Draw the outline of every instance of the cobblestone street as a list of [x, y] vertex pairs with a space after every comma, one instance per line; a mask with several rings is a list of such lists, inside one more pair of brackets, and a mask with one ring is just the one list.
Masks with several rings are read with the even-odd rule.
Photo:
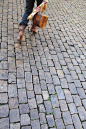
[[33, 35], [30, 31], [31, 25], [31, 21], [29, 22], [24, 34], [23, 42], [20, 45], [17, 40], [17, 37], [19, 29], [19, 24], [21, 20], [25, 10], [25, 0], [0, 0], [0, 129], [86, 129], [86, 0], [49, 0], [47, 10], [43, 13], [50, 17], [49, 18], [48, 23], [44, 29], [38, 28], [38, 33]]

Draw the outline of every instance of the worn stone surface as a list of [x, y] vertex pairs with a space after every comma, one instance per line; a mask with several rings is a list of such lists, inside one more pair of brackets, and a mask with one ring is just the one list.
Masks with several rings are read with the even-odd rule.
[[[85, 129], [86, 127], [86, 65], [86, 14], [85, 16], [86, 8], [86, 2], [83, 0], [49, 0], [47, 8], [43, 13], [49, 17], [45, 28], [41, 29], [42, 28], [37, 27], [38, 33], [33, 35], [30, 31], [32, 24], [30, 20], [24, 32], [23, 40], [20, 44], [17, 40], [19, 29], [19, 24], [21, 21], [25, 10], [26, 2], [25, 0], [1, 0], [0, 3], [0, 129], [49, 129]], [[36, 1], [34, 4], [34, 9], [36, 6]]]
[[65, 129], [64, 123], [63, 123], [62, 119], [56, 119], [56, 125], [58, 129]]
[[10, 124], [10, 129], [20, 129], [20, 123], [15, 123], [17, 124]]
[[30, 111], [31, 119], [38, 119], [39, 118], [37, 109], [34, 109]]
[[0, 106], [0, 118], [5, 117], [9, 116], [8, 115], [9, 110], [8, 105], [4, 105]]
[[9, 105], [10, 109], [14, 108], [18, 108], [19, 105], [18, 100], [17, 98], [10, 98], [9, 101]]
[[54, 120], [53, 115], [48, 115], [46, 116], [49, 126], [50, 127], [56, 126], [55, 125], [55, 124]]
[[29, 108], [28, 104], [21, 104], [20, 106], [19, 104], [20, 114], [24, 114], [29, 113]]
[[[72, 121], [71, 116], [69, 111], [65, 112], [63, 112], [63, 118], [65, 125], [72, 124]], [[67, 118], [68, 118], [68, 119], [67, 120]]]
[[0, 120], [0, 128], [2, 129], [6, 128], [9, 129], [9, 118], [3, 118], [1, 119]]
[[[82, 127], [80, 120], [77, 114], [74, 114], [72, 117], [74, 124], [75, 128], [77, 129], [81, 129]], [[77, 123], [78, 123], [78, 124], [77, 125]]]
[[19, 113], [19, 109], [11, 109], [10, 112], [10, 122], [16, 122], [20, 121]]
[[7, 92], [7, 81], [4, 81], [0, 80], [0, 93], [3, 92], [1, 93], [6, 92]]
[[29, 125], [30, 123], [30, 119], [28, 115], [29, 114], [22, 114], [21, 117], [21, 125]]
[[39, 120], [33, 120], [35, 121], [31, 121], [31, 123], [32, 129], [40, 129], [40, 125]]
[[61, 112], [59, 108], [55, 108], [54, 111], [54, 117], [57, 118], [61, 118]]
[[8, 97], [7, 93], [1, 93], [0, 96], [0, 104], [4, 104], [8, 102]]
[[17, 97], [17, 88], [16, 84], [9, 84], [8, 87], [8, 94], [9, 98], [16, 97]]
[[39, 113], [40, 121], [41, 125], [42, 124], [46, 123], [45, 113]]
[[24, 89], [18, 89], [19, 101], [19, 103], [27, 103], [27, 101], [26, 90]]

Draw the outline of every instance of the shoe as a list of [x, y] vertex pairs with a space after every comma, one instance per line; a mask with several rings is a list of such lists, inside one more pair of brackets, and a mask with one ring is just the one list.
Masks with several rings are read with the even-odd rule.
[[32, 25], [31, 30], [32, 32], [37, 33], [38, 32], [37, 27], [38, 26]]
[[17, 40], [21, 42], [23, 41], [23, 37], [24, 31], [26, 27], [25, 25], [20, 25], [19, 30], [19, 31], [18, 35]]

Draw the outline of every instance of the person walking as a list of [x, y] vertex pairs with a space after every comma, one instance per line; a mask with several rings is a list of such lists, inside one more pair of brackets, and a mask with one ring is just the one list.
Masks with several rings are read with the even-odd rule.
[[[26, 0], [26, 7], [22, 20], [19, 25], [19, 31], [18, 35], [17, 40], [21, 42], [23, 41], [23, 37], [24, 31], [26, 27], [27, 26], [28, 26], [29, 19], [28, 21], [27, 17], [32, 13], [33, 9], [34, 6], [35, 0], [31, 0]], [[32, 25], [31, 30], [33, 32], [37, 33], [38, 31], [36, 26]], [[39, 6], [43, 1], [47, 1], [49, 0], [36, 0], [36, 1], [37, 1], [37, 6]]]

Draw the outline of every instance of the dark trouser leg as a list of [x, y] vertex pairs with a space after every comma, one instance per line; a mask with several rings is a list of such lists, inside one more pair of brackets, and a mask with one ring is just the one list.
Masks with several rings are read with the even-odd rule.
[[37, 6], [39, 6], [42, 2], [44, 0], [37, 0]]
[[20, 25], [24, 25], [27, 26], [27, 23], [30, 21], [28, 20], [27, 19], [27, 18], [32, 12], [34, 5], [35, 0], [26, 0], [26, 9], [22, 19], [22, 23], [21, 21]]

